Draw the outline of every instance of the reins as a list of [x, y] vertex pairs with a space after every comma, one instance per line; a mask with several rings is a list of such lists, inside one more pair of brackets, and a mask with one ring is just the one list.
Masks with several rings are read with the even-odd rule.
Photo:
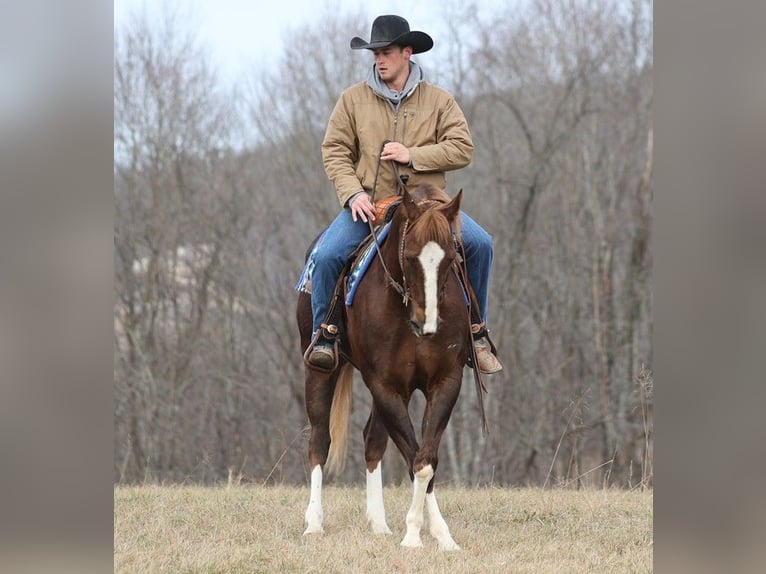
[[[470, 356], [473, 366], [474, 378], [480, 415], [482, 426], [482, 433], [485, 438], [489, 435], [489, 430], [483, 398], [487, 391], [478, 364], [475, 346], [470, 343]], [[453, 265], [453, 270], [465, 289], [468, 290], [469, 285], [465, 252], [463, 244], [455, 238], [455, 242], [460, 260]], [[471, 317], [473, 302], [471, 296], [467, 292], [468, 298], [467, 313], [468, 335], [470, 341], [473, 341], [474, 334]], [[484, 329], [484, 323], [481, 323], [481, 328]]]
[[[404, 285], [399, 284], [392, 276], [387, 267], [384, 260], [380, 249], [380, 245], [371, 218], [368, 216], [367, 221], [375, 246], [378, 257], [385, 274], [393, 288], [402, 296], [403, 304], [407, 305], [409, 299], [409, 295], [406, 283], [406, 279], [403, 274], [403, 281]], [[374, 204], [379, 171], [381, 163], [381, 156], [384, 146], [391, 140], [385, 140], [382, 144], [379, 153], [373, 183], [371, 198], [372, 203]], [[390, 160], [397, 184], [397, 195], [402, 197], [405, 187], [405, 183], [399, 173], [399, 169], [395, 161]], [[402, 234], [402, 242], [399, 259], [401, 268], [401, 251], [403, 248], [404, 238], [409, 220], [405, 221], [405, 228]]]

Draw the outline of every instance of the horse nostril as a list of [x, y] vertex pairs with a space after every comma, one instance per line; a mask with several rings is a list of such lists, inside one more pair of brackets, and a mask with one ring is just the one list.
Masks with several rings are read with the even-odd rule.
[[416, 336], [420, 336], [422, 334], [422, 330], [420, 324], [413, 320], [410, 320], [409, 322], [411, 330], [413, 331]]

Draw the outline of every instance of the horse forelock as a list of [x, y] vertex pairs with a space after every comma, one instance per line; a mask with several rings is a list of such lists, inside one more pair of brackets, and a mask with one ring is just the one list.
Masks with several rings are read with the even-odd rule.
[[[453, 229], [446, 217], [442, 212], [435, 208], [430, 208], [423, 212], [417, 220], [411, 224], [409, 234], [414, 242], [423, 245], [430, 241], [434, 241], [443, 246], [449, 245], [452, 240]], [[459, 218], [454, 223], [455, 233], [459, 233]]]
[[446, 245], [445, 241], [450, 241], [453, 233], [459, 236], [460, 232], [460, 217], [456, 216], [451, 226], [441, 209], [453, 200], [446, 191], [431, 184], [421, 184], [412, 192], [412, 199], [421, 210], [421, 214], [412, 225], [412, 233], [416, 234], [415, 239], [424, 244], [428, 241], [437, 241], [442, 245]]
[[410, 234], [411, 240], [421, 245], [423, 245], [430, 241], [434, 241], [443, 246], [451, 235], [451, 229], [445, 216], [433, 209], [429, 209], [423, 213], [412, 225], [410, 229]]

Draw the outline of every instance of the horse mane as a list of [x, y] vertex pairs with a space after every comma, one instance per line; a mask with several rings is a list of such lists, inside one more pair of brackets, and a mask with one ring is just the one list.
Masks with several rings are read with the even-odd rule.
[[435, 241], [440, 244], [445, 244], [452, 240], [453, 231], [458, 237], [460, 233], [460, 217], [455, 218], [452, 226], [439, 208], [452, 200], [445, 191], [429, 184], [425, 184], [418, 187], [412, 195], [414, 201], [422, 211], [421, 215], [414, 221], [409, 232], [416, 241], [424, 243], [431, 241]]

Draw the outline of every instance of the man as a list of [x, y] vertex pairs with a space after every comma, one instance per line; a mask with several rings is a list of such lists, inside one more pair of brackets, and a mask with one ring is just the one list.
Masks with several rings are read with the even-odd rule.
[[[348, 256], [369, 233], [368, 219], [376, 215], [371, 195], [375, 185], [375, 201], [396, 194], [397, 186], [393, 169], [378, 169], [379, 162], [396, 161], [400, 175], [408, 175], [407, 187], [413, 189], [424, 182], [445, 189], [445, 171], [462, 168], [472, 160], [473, 144], [463, 112], [449, 92], [424, 81], [423, 70], [410, 56], [432, 49], [433, 39], [421, 31], [410, 31], [408, 22], [399, 16], [385, 15], [374, 19], [369, 43], [356, 36], [349, 42], [352, 49], [369, 49], [374, 55], [374, 64], [366, 81], [355, 84], [343, 92], [330, 117], [322, 146], [323, 161], [326, 173], [335, 186], [342, 210], [325, 232], [315, 251], [315, 264], [312, 274], [312, 308], [314, 333], [321, 328], [340, 272]], [[461, 213], [461, 234], [465, 250], [468, 278], [477, 296], [480, 315], [486, 325], [489, 279], [493, 254], [491, 236], [465, 214]], [[311, 365], [331, 369], [335, 360], [333, 346], [320, 336], [307, 359]], [[483, 373], [495, 373], [503, 367], [490, 350], [485, 339], [481, 338], [475, 342], [478, 366]]]

